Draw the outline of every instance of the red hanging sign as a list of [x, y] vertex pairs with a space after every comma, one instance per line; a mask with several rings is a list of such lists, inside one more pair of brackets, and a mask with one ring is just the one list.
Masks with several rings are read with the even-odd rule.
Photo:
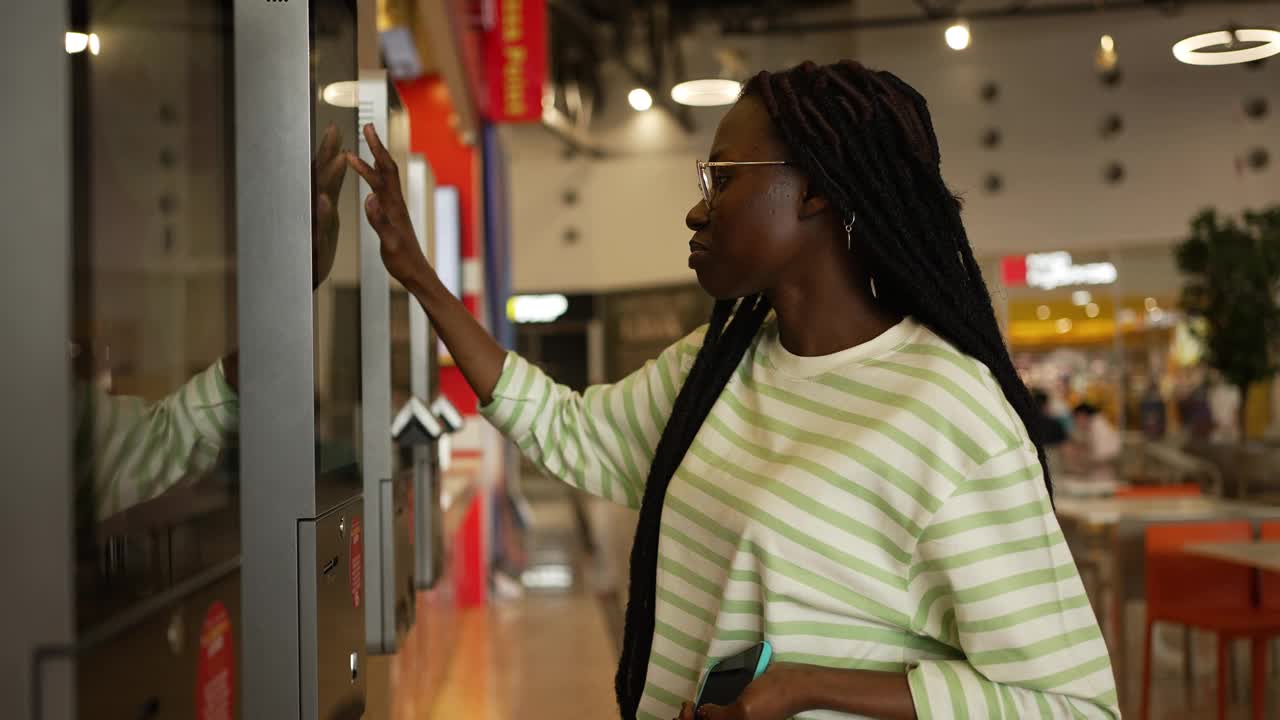
[[197, 666], [195, 712], [197, 720], [232, 720], [234, 695], [234, 668], [235, 656], [231, 621], [225, 606], [216, 600], [208, 609], [202, 625], [200, 637], [200, 650]]
[[484, 77], [486, 82], [485, 115], [491, 122], [538, 122], [542, 116], [542, 99], [547, 70], [547, 21], [545, 0], [492, 0], [496, 7], [495, 21], [483, 34]]

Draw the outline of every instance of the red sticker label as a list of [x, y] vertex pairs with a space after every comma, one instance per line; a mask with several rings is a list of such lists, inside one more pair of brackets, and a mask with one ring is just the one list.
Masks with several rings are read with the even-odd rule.
[[363, 588], [363, 550], [361, 519], [357, 517], [352, 519], [349, 540], [349, 583], [353, 606], [359, 608], [361, 604], [361, 599]]
[[232, 720], [234, 696], [234, 663], [235, 659], [232, 628], [229, 615], [221, 601], [216, 601], [207, 609], [200, 635], [200, 654], [198, 659], [195, 708], [197, 720]]

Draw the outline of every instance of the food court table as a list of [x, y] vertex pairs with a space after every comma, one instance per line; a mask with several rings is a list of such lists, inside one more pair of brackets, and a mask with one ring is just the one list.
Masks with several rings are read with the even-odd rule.
[[1055, 511], [1068, 537], [1089, 533], [1106, 537], [1113, 563], [1112, 606], [1106, 609], [1109, 643], [1122, 707], [1130, 709], [1130, 700], [1137, 697], [1130, 692], [1127, 659], [1128, 637], [1125, 613], [1129, 600], [1142, 598], [1144, 594], [1144, 557], [1145, 529], [1149, 524], [1239, 519], [1249, 520], [1255, 524], [1263, 520], [1280, 519], [1280, 507], [1256, 505], [1210, 497], [1133, 498], [1093, 497], [1084, 498], [1060, 496], [1055, 501]]
[[1280, 572], [1280, 540], [1260, 540], [1244, 542], [1218, 542], [1189, 544], [1182, 549], [1186, 552], [1200, 556], [1248, 566], [1267, 571]]

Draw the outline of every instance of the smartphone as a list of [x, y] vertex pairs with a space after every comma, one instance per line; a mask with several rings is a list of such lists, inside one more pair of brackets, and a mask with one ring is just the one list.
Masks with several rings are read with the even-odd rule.
[[742, 652], [718, 661], [710, 670], [702, 682], [695, 703], [696, 708], [700, 708], [704, 704], [727, 706], [735, 702], [749, 684], [766, 670], [772, 658], [773, 650], [769, 642], [763, 641]]

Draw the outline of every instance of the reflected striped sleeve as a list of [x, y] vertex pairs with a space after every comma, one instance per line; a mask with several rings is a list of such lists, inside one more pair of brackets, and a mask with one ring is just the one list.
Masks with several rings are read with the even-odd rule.
[[183, 480], [196, 479], [211, 470], [229, 437], [237, 430], [239, 417], [237, 396], [227, 382], [220, 360], [159, 401], [150, 404], [138, 397], [112, 396], [86, 383], [77, 394], [76, 471], [81, 486], [91, 488], [96, 519], [101, 520], [157, 496]]

